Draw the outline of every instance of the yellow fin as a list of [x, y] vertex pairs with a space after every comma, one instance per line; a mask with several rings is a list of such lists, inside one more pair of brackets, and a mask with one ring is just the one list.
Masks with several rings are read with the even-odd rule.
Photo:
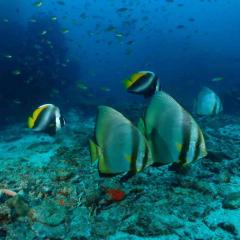
[[28, 126], [29, 128], [33, 128], [34, 124], [33, 118], [31, 117], [29, 117], [28, 120]]
[[96, 162], [94, 161], [98, 160], [99, 154], [99, 149], [97, 148], [99, 148], [90, 138], [89, 143], [89, 148], [92, 162]]
[[106, 174], [111, 173], [108, 168], [106, 164], [106, 162], [102, 152], [102, 150], [93, 140], [89, 140], [90, 156], [91, 154], [92, 163], [93, 163], [98, 160], [98, 164], [99, 170], [101, 173]]

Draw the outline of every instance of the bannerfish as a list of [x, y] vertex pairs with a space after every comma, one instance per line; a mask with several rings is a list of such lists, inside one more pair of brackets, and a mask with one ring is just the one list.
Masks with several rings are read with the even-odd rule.
[[152, 164], [152, 160], [151, 155], [148, 144], [145, 138], [137, 128], [126, 118], [119, 112], [114, 109], [110, 107], [104, 106], [98, 106], [98, 112], [96, 122], [94, 140], [90, 140], [89, 143], [91, 158], [93, 162], [98, 160], [98, 168], [100, 176], [113, 176], [119, 174], [124, 173], [132, 175], [143, 170], [146, 167]]
[[138, 123], [139, 128], [146, 138], [149, 143], [152, 154], [153, 161], [158, 165], [163, 165], [172, 163], [177, 165], [183, 167], [192, 162], [206, 156], [207, 152], [204, 138], [201, 129], [193, 118], [178, 102], [165, 92], [159, 91], [153, 96], [147, 108], [143, 118]]
[[222, 103], [219, 97], [215, 92], [210, 89], [206, 87], [203, 87], [196, 98], [194, 102], [194, 106], [193, 111], [195, 114], [202, 115], [216, 115], [220, 113], [223, 109]]
[[28, 119], [28, 127], [34, 131], [47, 133], [50, 135], [55, 135], [57, 131], [59, 131], [65, 124], [65, 119], [61, 116], [59, 108], [52, 104], [46, 104], [39, 106], [32, 114]]
[[154, 93], [160, 90], [160, 82], [158, 77], [155, 73], [148, 71], [140, 71], [131, 75], [129, 79], [125, 80], [124, 83], [125, 87], [129, 93], [139, 94], [140, 95], [144, 95], [145, 98], [148, 97], [152, 96]]

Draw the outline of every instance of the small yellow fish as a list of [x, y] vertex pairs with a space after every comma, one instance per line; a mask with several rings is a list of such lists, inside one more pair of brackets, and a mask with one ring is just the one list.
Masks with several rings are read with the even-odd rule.
[[12, 74], [17, 76], [21, 74], [21, 71], [16, 69], [17, 70], [13, 70], [12, 73]]
[[38, 21], [35, 19], [30, 19], [29, 21], [33, 23], [36, 23]]
[[42, 36], [47, 34], [47, 30], [43, 30], [45, 31], [42, 31], [41, 36], [42, 34]]
[[40, 7], [44, 4], [40, 1], [38, 1], [33, 4], [35, 7]]
[[215, 78], [214, 78], [210, 81], [215, 82], [216, 82], [224, 80], [224, 77], [217, 77]]
[[55, 95], [59, 94], [60, 93], [58, 89], [52, 89], [52, 94]]
[[12, 55], [8, 54], [7, 54], [3, 56], [6, 58], [9, 59], [13, 58], [12, 57]]
[[67, 29], [63, 29], [62, 32], [64, 34], [68, 33], [70, 31]]
[[18, 105], [22, 103], [20, 100], [16, 99], [12, 101], [14, 102], [12, 103], [18, 104]]
[[118, 33], [114, 35], [118, 38], [122, 38], [123, 36], [123, 34], [122, 33]]
[[108, 92], [112, 91], [111, 90], [110, 88], [104, 87], [99, 88], [103, 91]]
[[56, 21], [57, 19], [58, 18], [54, 16], [52, 17], [51, 18], [52, 21]]
[[80, 82], [78, 83], [77, 84], [77, 88], [81, 89], [82, 90], [87, 90], [88, 88], [86, 85]]

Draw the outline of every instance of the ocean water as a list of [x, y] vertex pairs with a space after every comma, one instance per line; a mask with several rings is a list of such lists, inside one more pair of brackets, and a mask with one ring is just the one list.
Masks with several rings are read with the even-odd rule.
[[[0, 239], [16, 240], [41, 239], [112, 239], [171, 239], [240, 239], [240, 82], [239, 78], [240, 60], [240, 1], [236, 0], [61, 0], [0, 0]], [[122, 180], [120, 175], [107, 177], [100, 175], [98, 164], [92, 163], [89, 151], [89, 139], [95, 139], [98, 105], [110, 106], [120, 112], [136, 126], [140, 117], [144, 116], [151, 100], [140, 95], [129, 93], [122, 82], [138, 71], [152, 71], [158, 76], [162, 90], [167, 93], [192, 115], [202, 131], [205, 141], [208, 155], [179, 170], [172, 169], [169, 164], [162, 166], [150, 166], [128, 179]], [[58, 107], [67, 124], [54, 135], [42, 131], [37, 132], [27, 126], [27, 119], [42, 104], [53, 104]], [[199, 116], [193, 109], [198, 94], [203, 87], [207, 87], [214, 91], [223, 105], [223, 111], [209, 116]], [[164, 122], [165, 135], [163, 140], [170, 138], [167, 130], [172, 131], [172, 122], [178, 115], [176, 111], [172, 115], [172, 121]], [[105, 139], [112, 133], [111, 145], [118, 137], [117, 129], [110, 128], [105, 134]], [[185, 124], [179, 119], [179, 127]], [[185, 142], [174, 142], [177, 146]], [[210, 102], [202, 102], [206, 107]], [[119, 146], [115, 145], [117, 155]], [[160, 152], [165, 150], [159, 146]]]

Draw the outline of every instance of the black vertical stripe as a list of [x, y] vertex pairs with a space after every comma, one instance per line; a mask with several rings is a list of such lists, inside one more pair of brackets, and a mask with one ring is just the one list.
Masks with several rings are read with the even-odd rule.
[[[148, 73], [142, 76], [134, 83], [133, 84], [129, 89], [129, 90], [138, 91], [146, 91], [150, 86], [151, 88], [152, 80], [151, 75]], [[142, 87], [145, 86], [145, 88]]]
[[146, 73], [146, 74], [142, 76], [128, 88], [128, 91], [131, 92], [138, 94], [144, 94], [144, 96], [151, 96], [155, 91], [158, 79], [158, 78], [155, 74], [151, 73]]
[[55, 112], [55, 108], [51, 107], [53, 106], [48, 106], [48, 107], [44, 109], [40, 112], [38, 117], [37, 118], [35, 122], [33, 130], [34, 129], [38, 129], [36, 130], [44, 131], [49, 128], [50, 125], [54, 125], [56, 121]]
[[132, 154], [131, 156], [130, 171], [133, 171], [131, 172], [136, 173], [137, 171], [136, 165], [138, 154], [138, 148], [140, 144], [139, 143], [139, 135], [135, 134], [135, 131], [138, 131], [133, 127], [131, 127], [131, 134], [132, 146], [133, 148], [131, 154]]
[[[145, 134], [142, 133], [144, 140], [145, 148], [144, 155], [142, 163], [143, 163], [142, 168], [143, 169], [145, 168], [148, 162], [150, 153], [149, 151], [149, 147], [150, 147], [148, 144]], [[146, 125], [143, 119], [144, 128], [146, 128]]]
[[217, 102], [215, 102], [212, 113], [214, 115], [218, 114], [217, 113]]
[[43, 121], [45, 121], [46, 123], [45, 114], [49, 111], [49, 107], [48, 107], [44, 109], [39, 113], [39, 114], [36, 119], [34, 124], [34, 128], [38, 128], [39, 126], [42, 122]]
[[159, 141], [155, 140], [158, 139], [157, 131], [156, 128], [153, 128], [151, 134], [150, 133], [150, 137], [152, 140], [152, 150], [153, 148], [152, 152], [155, 164], [156, 162], [159, 163], [161, 162], [161, 159], [156, 158], [157, 154], [156, 153], [158, 148], [159, 150]]
[[201, 137], [201, 131], [199, 127], [198, 128], [198, 134], [197, 141], [195, 145], [195, 147], [194, 151], [195, 149], [193, 161], [196, 161], [198, 159], [200, 152], [200, 147], [202, 138]]
[[192, 124], [190, 116], [183, 110], [182, 109], [183, 117], [183, 133], [182, 131], [183, 140], [182, 138], [183, 143], [181, 151], [179, 157], [179, 161], [183, 166], [186, 163], [187, 153], [189, 149], [190, 144], [191, 132]]
[[[133, 173], [137, 173], [137, 161], [138, 155], [141, 150], [141, 136], [137, 134], [134, 134], [135, 131], [139, 131], [136, 129], [132, 128], [132, 140], [133, 148], [131, 160], [131, 164], [130, 168]], [[149, 156], [149, 150], [147, 144], [143, 138], [143, 146], [145, 147], [144, 151], [144, 155], [142, 159], [141, 160], [141, 170], [143, 170], [147, 164]]]
[[142, 168], [143, 170], [146, 166], [149, 159], [149, 149], [146, 141], [145, 143], [145, 150], [143, 159], [142, 163], [143, 162]]

